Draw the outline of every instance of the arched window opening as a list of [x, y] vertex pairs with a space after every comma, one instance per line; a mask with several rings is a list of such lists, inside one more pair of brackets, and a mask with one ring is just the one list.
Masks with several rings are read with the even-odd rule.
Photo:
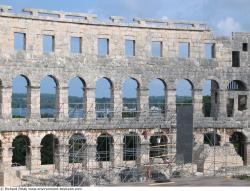
[[52, 118], [57, 117], [58, 114], [57, 107], [59, 107], [57, 101], [58, 103], [58, 88], [56, 80], [51, 76], [47, 76], [43, 78], [40, 84], [40, 113], [42, 118]]
[[86, 104], [85, 87], [85, 82], [78, 77], [74, 77], [76, 78], [72, 78], [69, 82], [68, 97], [68, 105], [69, 111], [68, 109], [69, 117], [72, 118], [82, 118], [85, 116], [86, 112]]
[[27, 78], [21, 75], [19, 75], [13, 80], [12, 85], [12, 117], [15, 118], [23, 118], [27, 117], [28, 111], [27, 113], [28, 107], [27, 105], [29, 101], [28, 98], [28, 94], [29, 82]]
[[166, 108], [166, 87], [163, 81], [158, 79], [154, 79], [156, 80], [151, 80], [149, 84], [149, 102], [150, 116], [156, 118], [160, 118], [165, 116]]
[[234, 91], [246, 91], [247, 90], [246, 86], [244, 82], [237, 80], [233, 80], [235, 81], [232, 81], [228, 84], [227, 89], [227, 90]]
[[176, 88], [176, 101], [177, 107], [179, 106], [183, 106], [188, 105], [188, 106], [192, 105], [193, 99], [193, 91], [192, 93], [193, 88], [192, 84], [187, 80], [181, 79], [183, 80], [178, 80]]
[[183, 157], [184, 163], [188, 163], [192, 162], [192, 158], [193, 146], [192, 148], [193, 140], [193, 103], [192, 105], [193, 99], [193, 87], [192, 83], [188, 80], [181, 79], [183, 80], [178, 80], [176, 86], [176, 115], [177, 137], [177, 143], [176, 145], [177, 155]]
[[159, 134], [156, 134], [150, 137], [150, 157], [160, 158], [165, 159], [167, 155], [167, 150], [168, 152], [167, 147], [168, 141], [166, 136], [161, 133], [157, 133]]
[[130, 133], [126, 135], [125, 134], [123, 141], [123, 160], [126, 161], [133, 161], [138, 159], [140, 147], [140, 139], [138, 135], [134, 133]]
[[213, 80], [207, 80], [203, 85], [203, 92], [202, 90], [203, 96], [203, 113], [205, 117], [216, 117], [218, 116], [219, 106], [219, 86], [217, 82]]
[[245, 141], [246, 139], [243, 133], [239, 132], [234, 132], [230, 138], [229, 140], [231, 144], [232, 143], [233, 144], [236, 151], [238, 155], [240, 155], [244, 162], [244, 163], [246, 162], [245, 159]]
[[97, 139], [97, 155], [96, 157], [97, 161], [110, 161], [112, 160], [113, 146], [113, 137], [107, 134], [104, 134], [100, 135]]
[[203, 138], [204, 144], [207, 144], [211, 146], [220, 146], [221, 136], [215, 133], [215, 132], [212, 132], [204, 134], [204, 140]]
[[131, 118], [138, 117], [139, 115], [139, 94], [139, 85], [137, 81], [131, 78], [129, 79], [127, 79], [123, 84], [122, 94], [123, 96], [123, 106], [122, 117], [125, 118]]
[[54, 164], [56, 160], [55, 159], [55, 153], [58, 153], [58, 145], [59, 143], [57, 138], [52, 134], [48, 134], [43, 138], [41, 142], [41, 146], [42, 146], [40, 150], [41, 154], [41, 164], [43, 165], [50, 164]]
[[99, 118], [109, 118], [113, 117], [113, 87], [111, 81], [106, 78], [100, 78], [96, 83], [96, 117]]
[[72, 135], [69, 141], [69, 163], [82, 163], [84, 165], [88, 164], [87, 163], [87, 146], [86, 139], [83, 135], [79, 134]]
[[30, 140], [27, 136], [23, 135], [19, 135], [13, 140], [12, 145], [13, 149], [12, 162], [12, 166], [26, 166], [30, 164], [31, 160], [30, 147]]

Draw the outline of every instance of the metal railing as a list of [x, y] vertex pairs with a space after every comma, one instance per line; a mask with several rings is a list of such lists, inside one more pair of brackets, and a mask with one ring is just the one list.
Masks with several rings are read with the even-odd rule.
[[125, 103], [123, 104], [122, 113], [122, 118], [134, 118], [139, 117], [140, 109], [139, 111], [140, 105], [137, 103]]

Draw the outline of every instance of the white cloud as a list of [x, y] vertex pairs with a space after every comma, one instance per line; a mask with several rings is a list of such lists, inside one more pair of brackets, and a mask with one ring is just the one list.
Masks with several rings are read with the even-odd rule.
[[233, 32], [238, 32], [242, 31], [242, 28], [239, 22], [238, 22], [231, 17], [227, 17], [227, 18], [218, 22], [217, 26], [218, 32], [220, 35], [224, 35], [228, 36], [229, 35]]

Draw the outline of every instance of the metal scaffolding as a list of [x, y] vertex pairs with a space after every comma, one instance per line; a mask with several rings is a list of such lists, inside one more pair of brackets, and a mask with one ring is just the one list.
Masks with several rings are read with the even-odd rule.
[[[196, 139], [203, 140], [202, 144], [192, 137], [192, 160], [186, 163], [184, 154], [177, 154], [176, 148], [177, 141], [176, 137], [178, 129], [176, 122], [176, 114], [162, 108], [155, 107], [138, 111], [131, 109], [118, 107], [113, 109], [106, 109], [101, 105], [102, 110], [95, 110], [96, 119], [91, 120], [87, 120], [83, 118], [69, 118], [67, 122], [63, 122], [58, 130], [61, 136], [54, 137], [53, 141], [54, 157], [54, 164], [53, 173], [48, 175], [46, 179], [41, 180], [41, 176], [37, 176], [31, 174], [25, 178], [24, 185], [48, 185], [52, 181], [54, 185], [67, 186], [113, 185], [114, 184], [153, 182], [151, 181], [160, 182], [168, 181], [173, 177], [196, 176], [221, 176], [244, 175], [249, 172], [246, 166], [243, 166], [243, 161], [237, 152], [233, 142], [228, 142], [222, 145], [218, 144], [219, 143], [216, 126], [208, 134], [206, 128], [201, 128], [200, 137], [196, 136]], [[93, 115], [93, 111], [91, 108], [85, 115]], [[124, 111], [121, 117], [115, 115], [121, 111]], [[79, 133], [83, 129], [87, 136]], [[112, 127], [107, 131], [108, 127], [112, 123]], [[93, 132], [98, 131], [98, 135]], [[112, 135], [108, 133], [112, 131]]]

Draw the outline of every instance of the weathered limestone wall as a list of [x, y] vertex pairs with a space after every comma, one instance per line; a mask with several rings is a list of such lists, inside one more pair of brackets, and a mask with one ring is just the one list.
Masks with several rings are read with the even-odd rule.
[[[12, 142], [15, 137], [21, 134], [28, 136], [31, 141], [30, 148], [31, 153], [27, 159], [26, 168], [32, 170], [41, 168], [40, 157], [41, 140], [47, 134], [51, 133], [59, 137], [69, 137], [74, 134], [74, 130], [83, 134], [87, 138], [88, 150], [88, 161], [94, 168], [103, 165], [111, 166], [124, 163], [121, 151], [123, 147], [122, 139], [124, 135], [130, 131], [136, 131], [141, 139], [140, 149], [141, 154], [137, 161], [132, 161], [131, 165], [135, 163], [148, 162], [148, 154], [149, 140], [142, 136], [143, 130], [148, 130], [151, 136], [155, 128], [164, 125], [165, 130], [170, 127], [175, 128], [176, 124], [176, 85], [178, 80], [185, 79], [191, 82], [193, 93], [194, 138], [199, 144], [203, 144], [203, 133], [217, 129], [224, 132], [221, 142], [223, 144], [229, 142], [229, 131], [239, 131], [243, 129], [249, 133], [248, 126], [250, 111], [249, 107], [243, 111], [238, 111], [238, 104], [237, 99], [239, 95], [248, 95], [247, 106], [250, 102], [250, 83], [248, 61], [249, 52], [242, 52], [242, 43], [249, 43], [249, 33], [234, 33], [232, 39], [226, 38], [216, 38], [211, 30], [204, 23], [181, 21], [161, 21], [137, 19], [132, 23], [124, 23], [120, 17], [111, 17], [110, 21], [103, 22], [97, 19], [95, 15], [85, 14], [69, 13], [31, 9], [25, 9], [31, 14], [15, 14], [10, 12], [10, 7], [0, 7], [0, 77], [1, 81], [0, 96], [0, 139], [2, 143], [2, 163], [4, 168], [10, 168], [12, 163]], [[68, 82], [75, 76], [80, 77], [85, 83], [86, 105], [84, 106], [88, 112], [84, 119], [68, 119]], [[12, 82], [17, 75], [24, 75], [29, 80], [28, 95], [28, 114], [26, 119], [12, 119], [11, 108]], [[112, 101], [115, 112], [114, 117], [108, 120], [96, 119], [95, 104], [95, 96], [96, 81], [103, 77], [109, 79], [112, 84]], [[55, 119], [41, 119], [40, 114], [40, 82], [46, 74], [52, 76], [55, 80], [57, 85], [56, 89], [57, 97], [57, 114]], [[148, 84], [152, 79], [161, 79], [166, 85], [166, 111], [164, 120], [153, 120], [149, 117], [148, 106], [149, 99]], [[139, 83], [138, 94], [140, 114], [139, 119], [122, 119], [122, 83], [129, 78], [135, 79]], [[116, 155], [111, 163], [101, 164], [95, 160], [96, 142], [94, 138], [107, 131], [116, 140], [113, 148]], [[212, 109], [213, 117], [204, 117], [202, 110], [202, 90], [205, 80], [215, 80], [218, 86], [216, 90], [218, 102]], [[25, 51], [14, 51], [14, 36], [15, 32], [25, 33], [26, 40]], [[43, 53], [43, 35], [53, 35], [55, 42], [54, 52], [47, 54]], [[109, 54], [105, 56], [98, 55], [98, 38], [109, 38]], [[81, 37], [81, 53], [73, 55], [70, 51], [70, 40], [72, 36]], [[246, 87], [246, 91], [228, 92], [227, 87], [232, 80], [238, 80], [244, 83]], [[151, 41], [162, 41], [162, 57], [153, 57], [151, 54]], [[125, 39], [135, 40], [135, 56], [125, 57]], [[189, 58], [179, 58], [179, 42], [188, 42], [190, 47]], [[215, 58], [205, 59], [204, 47], [205, 43], [215, 43]], [[232, 50], [241, 51], [241, 67], [232, 67]], [[227, 117], [227, 101], [229, 97], [234, 98], [235, 116]], [[59, 140], [58, 152], [65, 152], [68, 143]], [[249, 165], [249, 145], [245, 144], [246, 164]], [[59, 171], [63, 169], [62, 161], [57, 160], [55, 166]], [[57, 18], [48, 16], [41, 16], [40, 13], [57, 15]], [[216, 92], [212, 91], [212, 102], [214, 102]], [[78, 16], [78, 19], [68, 18], [68, 16]], [[66, 130], [66, 134], [62, 134], [62, 129]], [[69, 158], [63, 158], [66, 162]], [[244, 133], [249, 138], [248, 134]]]

